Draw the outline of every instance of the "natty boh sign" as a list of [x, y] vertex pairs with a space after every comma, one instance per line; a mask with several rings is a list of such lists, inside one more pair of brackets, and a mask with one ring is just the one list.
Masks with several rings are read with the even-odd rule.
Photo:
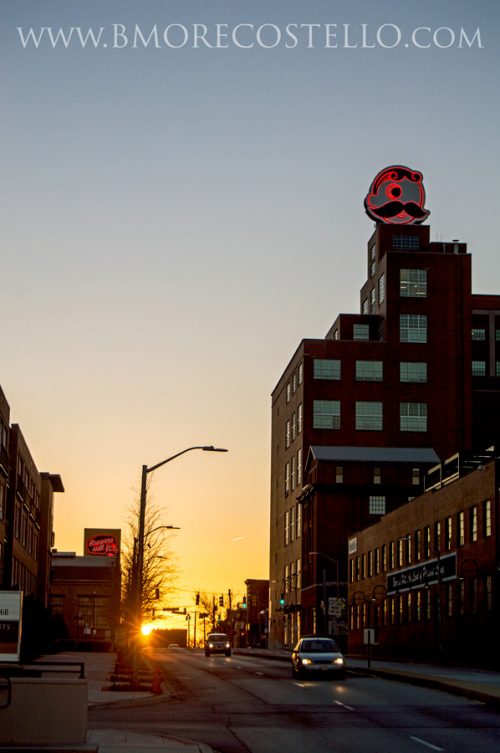
[[117, 557], [120, 552], [120, 541], [121, 533], [120, 529], [84, 529], [84, 555], [98, 556]]

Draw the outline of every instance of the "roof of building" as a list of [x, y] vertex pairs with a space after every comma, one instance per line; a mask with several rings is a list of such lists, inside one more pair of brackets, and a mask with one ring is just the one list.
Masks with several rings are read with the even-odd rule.
[[436, 464], [441, 461], [433, 448], [383, 447], [341, 446], [322, 446], [312, 445], [309, 451], [309, 456], [319, 461], [353, 462], [396, 463]]

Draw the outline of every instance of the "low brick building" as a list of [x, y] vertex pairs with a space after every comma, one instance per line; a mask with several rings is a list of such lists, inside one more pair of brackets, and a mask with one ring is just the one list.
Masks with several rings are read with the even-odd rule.
[[[499, 457], [491, 447], [486, 453], [469, 457], [457, 455], [434, 468], [427, 476], [426, 491], [404, 506], [389, 513], [377, 523], [349, 537], [348, 588], [349, 620], [349, 652], [357, 654], [366, 651], [366, 640], [375, 641], [374, 651], [377, 655], [419, 659], [450, 658], [461, 661], [483, 661], [500, 666], [498, 639], [500, 624], [500, 606]], [[375, 633], [366, 634], [367, 628], [373, 628]]]
[[120, 557], [96, 556], [78, 556], [72, 552], [53, 552], [50, 591], [50, 610], [55, 626], [59, 626], [58, 638], [59, 644], [66, 648], [81, 650], [109, 650], [113, 648], [120, 619]]

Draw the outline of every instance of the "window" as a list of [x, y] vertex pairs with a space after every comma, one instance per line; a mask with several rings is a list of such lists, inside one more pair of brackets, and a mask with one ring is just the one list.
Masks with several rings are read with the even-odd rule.
[[341, 376], [341, 361], [336, 359], [314, 359], [314, 372], [313, 370], [314, 379], [319, 379], [340, 380]]
[[430, 526], [426, 526], [424, 529], [424, 554], [425, 558], [429, 558], [430, 557], [431, 545], [431, 535]]
[[332, 400], [314, 400], [313, 405], [313, 428], [320, 429], [340, 429], [340, 401]]
[[297, 485], [300, 486], [302, 485], [302, 449], [300, 448], [297, 453]]
[[470, 535], [470, 541], [474, 542], [478, 540], [478, 523], [477, 506], [472, 506], [469, 511]]
[[373, 485], [377, 485], [381, 484], [381, 468], [379, 467], [374, 467], [373, 472]]
[[378, 281], [378, 301], [379, 305], [383, 303], [385, 300], [385, 274], [382, 274]]
[[290, 420], [286, 420], [285, 440], [285, 448], [289, 448], [290, 444], [290, 437], [291, 433], [290, 428]]
[[296, 484], [296, 458], [294, 454], [291, 459], [291, 488], [292, 492], [295, 488]]
[[374, 314], [376, 310], [376, 289], [372, 288], [370, 292], [370, 314]]
[[291, 385], [289, 382], [286, 386], [286, 401], [287, 403], [290, 402], [291, 398]]
[[303, 407], [302, 403], [298, 405], [297, 418], [297, 429], [298, 433], [302, 433], [303, 417]]
[[422, 269], [400, 269], [400, 297], [415, 297], [419, 298], [427, 296], [427, 271]]
[[362, 303], [361, 312], [363, 315], [367, 315], [369, 312], [368, 300], [366, 299], [364, 299]]
[[420, 469], [418, 468], [412, 468], [412, 477], [411, 482], [413, 486], [419, 486], [420, 484]]
[[498, 377], [500, 376], [500, 361], [496, 361], [495, 366], [495, 376]]
[[370, 261], [375, 261], [376, 259], [376, 244], [373, 244], [370, 248]]
[[398, 250], [419, 250], [419, 241], [420, 239], [418, 235], [393, 235], [393, 249]]
[[291, 439], [292, 443], [295, 439], [297, 434], [297, 428], [296, 413], [294, 412], [292, 416], [291, 427]]
[[474, 360], [472, 362], [472, 376], [486, 376], [486, 361]]
[[427, 403], [400, 403], [400, 431], [411, 432], [417, 431], [422, 432], [427, 431]]
[[289, 511], [285, 511], [284, 526], [284, 541], [285, 545], [288, 545], [290, 540], [290, 515]]
[[435, 553], [441, 550], [441, 523], [442, 522], [438, 521], [434, 523], [434, 549]]
[[457, 545], [461, 547], [465, 545], [465, 515], [464, 511], [460, 511], [457, 516]]
[[445, 547], [447, 551], [450, 551], [452, 548], [453, 524], [451, 515], [446, 518], [446, 536]]
[[296, 391], [297, 387], [297, 374], [295, 371], [292, 377], [292, 391], [293, 395]]
[[387, 545], [383, 544], [381, 548], [381, 562], [382, 572], [385, 572], [387, 569]]
[[419, 343], [427, 343], [427, 315], [404, 314], [400, 314], [400, 342]]
[[297, 504], [296, 507], [296, 535], [298, 539], [301, 535], [302, 529], [302, 508], [301, 504]]
[[285, 495], [288, 495], [290, 492], [290, 463], [286, 463], [285, 470]]
[[472, 328], [472, 340], [477, 341], [485, 341], [486, 337], [486, 332], [485, 328]]
[[298, 381], [299, 385], [302, 384], [303, 380], [303, 365], [302, 361], [299, 365], [298, 370]]
[[369, 340], [369, 324], [353, 324], [353, 340]]
[[385, 515], [386, 511], [386, 497], [382, 495], [369, 495], [369, 514], [376, 515]]
[[357, 430], [376, 430], [381, 431], [383, 427], [383, 406], [382, 402], [374, 402], [356, 401], [355, 408], [356, 417], [355, 418], [355, 426]]
[[422, 531], [419, 530], [415, 531], [414, 540], [414, 556], [416, 562], [420, 561], [421, 557], [421, 532]]
[[340, 484], [343, 483], [343, 467], [337, 465], [336, 470], [336, 483]]
[[356, 381], [376, 381], [381, 382], [383, 379], [383, 361], [368, 361], [356, 360]]
[[483, 503], [483, 516], [484, 536], [489, 538], [492, 534], [492, 529], [491, 506], [491, 500], [485, 500]]
[[49, 605], [50, 611], [52, 615], [58, 614], [62, 615], [64, 611], [64, 594], [51, 594], [49, 598]]
[[427, 362], [400, 362], [400, 382], [405, 383], [427, 383]]
[[487, 575], [485, 579], [485, 606], [487, 611], [492, 611], [493, 607], [493, 580], [491, 575]]
[[290, 540], [292, 543], [295, 539], [295, 507], [290, 508]]

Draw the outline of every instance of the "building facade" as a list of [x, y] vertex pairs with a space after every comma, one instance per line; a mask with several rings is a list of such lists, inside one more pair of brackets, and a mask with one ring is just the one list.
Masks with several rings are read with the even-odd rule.
[[50, 610], [53, 622], [58, 624], [58, 637], [60, 646], [80, 650], [110, 650], [114, 647], [120, 619], [120, 598], [121, 584], [119, 556], [78, 556], [72, 552], [53, 552], [51, 572], [50, 597]]
[[10, 409], [4, 394], [0, 388], [0, 588], [4, 590], [22, 590], [25, 596], [35, 600], [42, 607], [47, 607], [51, 549], [54, 542], [53, 522], [54, 512], [54, 493], [65, 492], [60, 475], [39, 471], [19, 425], [10, 423]]
[[377, 524], [356, 533], [349, 539], [348, 594], [349, 629], [349, 651], [356, 654], [367, 652], [367, 630], [371, 630], [370, 641], [374, 655], [410, 659], [441, 659], [488, 662], [489, 666], [500, 666], [498, 635], [500, 627], [500, 606], [499, 457], [493, 448], [479, 456], [463, 457], [457, 455], [434, 469], [427, 479], [427, 491], [406, 505], [386, 515]]
[[[471, 259], [464, 242], [431, 242], [429, 226], [378, 223], [367, 245], [367, 278], [360, 291], [360, 314], [340, 315], [323, 339], [302, 340], [272, 394], [270, 541], [270, 646], [291, 646], [303, 631], [343, 629], [347, 591], [347, 539], [354, 531], [378, 521], [382, 516], [423, 492], [423, 477], [430, 466], [456, 452], [498, 443], [500, 428], [494, 417], [500, 407], [500, 296], [473, 295], [471, 289]], [[345, 607], [333, 601], [342, 582], [340, 596]]]

